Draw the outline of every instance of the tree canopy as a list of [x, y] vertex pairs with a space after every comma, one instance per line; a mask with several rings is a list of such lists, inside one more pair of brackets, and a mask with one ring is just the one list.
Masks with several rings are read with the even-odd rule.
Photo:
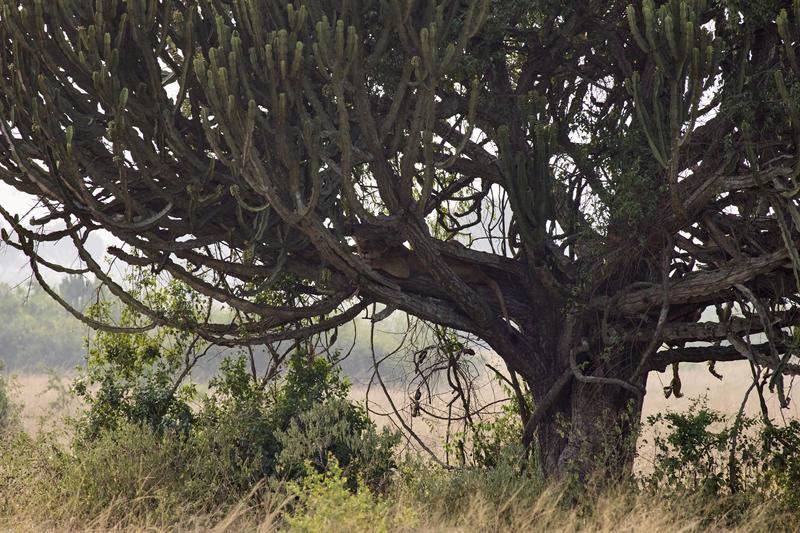
[[[36, 277], [41, 266], [69, 273], [91, 272], [114, 294], [156, 325], [178, 325], [220, 345], [260, 345], [313, 335], [346, 323], [380, 302], [379, 320], [394, 310], [477, 336], [495, 350], [533, 395], [535, 410], [522, 409], [528, 443], [535, 434], [545, 472], [560, 473], [583, 450], [608, 442], [594, 427], [624, 426], [624, 411], [639, 412], [648, 371], [673, 367], [672, 393], [680, 394], [679, 362], [749, 360], [755, 375], [786, 400], [782, 376], [800, 371], [793, 361], [800, 272], [800, 211], [797, 206], [800, 139], [800, 3], [774, 0], [560, 1], [417, 0], [276, 2], [268, 0], [0, 0], [0, 180], [40, 198], [48, 213], [33, 220], [19, 220], [0, 207], [15, 231], [6, 240], [29, 255]], [[108, 250], [117, 260], [163, 272], [238, 312], [233, 322], [219, 323], [166, 316], [135, 298], [83, 246], [90, 233], [104, 228], [125, 244]], [[37, 242], [70, 238], [85, 266], [52, 265], [36, 253]], [[97, 328], [120, 329], [82, 317]]]

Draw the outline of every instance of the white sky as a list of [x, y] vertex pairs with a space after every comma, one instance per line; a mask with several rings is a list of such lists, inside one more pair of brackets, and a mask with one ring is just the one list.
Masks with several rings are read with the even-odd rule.
[[[31, 274], [27, 258], [20, 252], [0, 242], [0, 283], [15, 285], [25, 282]], [[20, 192], [0, 181], [0, 205], [13, 214], [17, 214], [24, 217], [36, 203], [35, 197]], [[40, 246], [39, 251], [42, 256], [59, 264], [76, 267], [80, 265], [78, 255], [68, 238], [56, 243], [45, 243]], [[88, 247], [91, 252], [103, 257], [109, 237], [95, 234], [89, 239]], [[63, 275], [42, 268], [42, 273], [47, 280], [57, 282]], [[7, 223], [0, 219], [0, 226], [10, 230]]]

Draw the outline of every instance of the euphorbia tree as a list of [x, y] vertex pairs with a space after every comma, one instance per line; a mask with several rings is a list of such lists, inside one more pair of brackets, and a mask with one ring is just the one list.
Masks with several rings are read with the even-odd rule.
[[[676, 394], [679, 362], [746, 360], [772, 374], [769, 384], [783, 397], [782, 375], [799, 370], [792, 362], [798, 298], [800, 217], [797, 205], [800, 140], [800, 5], [778, 0], [757, 2], [674, 0], [629, 5], [618, 1], [356, 0], [0, 0], [0, 181], [39, 197], [50, 213], [34, 221], [20, 220], [1, 210], [14, 230], [7, 240], [27, 253], [33, 267], [65, 268], [36, 256], [38, 242], [71, 238], [88, 270], [155, 326], [172, 321], [222, 345], [254, 345], [304, 337], [347, 323], [376, 302], [399, 311], [482, 338], [531, 389], [536, 408], [527, 414], [526, 441], [536, 438], [543, 471], [555, 476], [573, 463], [586, 472], [585, 454], [613, 447], [640, 412], [647, 372], [673, 367]], [[173, 319], [130, 296], [84, 248], [87, 235], [102, 228], [126, 244], [108, 251], [130, 265], [150, 265], [250, 318], [227, 324]], [[631, 464], [624, 452], [609, 459], [614, 469]]]

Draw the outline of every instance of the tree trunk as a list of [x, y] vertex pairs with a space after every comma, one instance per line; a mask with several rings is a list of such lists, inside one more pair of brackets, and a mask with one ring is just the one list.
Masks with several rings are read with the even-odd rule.
[[[617, 479], [631, 474], [635, 453], [636, 439], [642, 411], [643, 397], [615, 384], [585, 383], [571, 375], [569, 380], [546, 411], [536, 427], [536, 454], [543, 473], [548, 479], [563, 479], [567, 476], [577, 476], [581, 481], [601, 476], [605, 479]], [[584, 370], [585, 374], [627, 380], [635, 361], [626, 356], [602, 360], [598, 357], [590, 361], [595, 370]], [[552, 372], [547, 380], [529, 380], [535, 403], [543, 401], [550, 390], [558, 381], [568, 363], [561, 360], [559, 370]], [[601, 354], [603, 350], [591, 350]]]
[[587, 384], [573, 380], [538, 428], [537, 435], [541, 468], [547, 478], [562, 479], [566, 476], [574, 476], [583, 481], [600, 476], [604, 479], [617, 479], [631, 474], [635, 452], [638, 425], [640, 421], [643, 399], [625, 389], [612, 385]]
[[631, 377], [637, 373], [646, 345], [640, 342], [603, 345], [603, 327], [560, 302], [554, 302], [550, 305], [538, 307], [542, 310], [520, 327], [522, 334], [514, 343], [495, 342], [492, 347], [500, 354], [512, 370], [524, 378], [533, 397], [533, 412], [522, 436], [524, 444], [531, 447], [537, 458], [539, 467], [547, 479], [558, 480], [573, 477], [586, 481], [593, 479], [617, 479], [631, 475], [644, 396], [644, 379]]

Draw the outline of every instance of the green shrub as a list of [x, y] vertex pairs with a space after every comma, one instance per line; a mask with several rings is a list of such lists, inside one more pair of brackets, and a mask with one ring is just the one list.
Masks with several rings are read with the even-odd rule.
[[[192, 421], [191, 401], [196, 395], [196, 388], [185, 380], [206, 346], [198, 338], [180, 330], [164, 327], [151, 332], [131, 334], [96, 332], [90, 342], [85, 369], [75, 383], [74, 390], [87, 406], [79, 428], [81, 437], [91, 440], [105, 430], [114, 429], [120, 423], [146, 424], [157, 432], [167, 429], [187, 430]], [[164, 314], [200, 319], [201, 305], [196, 296], [177, 283], [173, 283], [164, 288], [146, 292], [148, 301], [163, 308]], [[117, 322], [126, 327], [137, 327], [148, 322], [129, 308], [124, 308]], [[115, 311], [106, 303], [98, 303], [90, 308], [89, 315], [110, 323]], [[150, 280], [145, 279], [138, 282], [149, 287]]]
[[293, 482], [288, 485], [289, 490], [297, 499], [294, 510], [283, 518], [290, 531], [305, 532], [347, 532], [358, 531], [383, 532], [410, 529], [416, 526], [418, 519], [410, 508], [391, 506], [388, 500], [374, 494], [364, 482], [359, 480], [354, 491], [348, 487], [349, 481], [335, 459], [331, 457], [327, 462], [327, 472], [321, 473], [308, 461], [305, 466], [307, 474], [301, 482]]
[[[644, 480], [649, 486], [680, 491], [702, 491], [712, 494], [716, 494], [732, 483], [729, 466], [731, 458], [726, 452], [729, 448], [732, 428], [727, 425], [728, 421], [727, 417], [706, 407], [703, 401], [694, 401], [686, 413], [665, 412], [648, 417], [647, 422], [651, 427], [664, 430], [655, 432], [653, 443], [655, 450], [652, 473]], [[752, 426], [752, 421], [748, 419], [743, 425]]]
[[503, 404], [501, 414], [495, 418], [475, 423], [471, 429], [472, 466], [491, 468], [501, 465], [509, 456], [523, 456], [523, 450], [520, 438], [523, 428], [519, 412], [519, 404], [515, 401], [510, 401]]
[[299, 476], [310, 463], [319, 471], [323, 472], [329, 469], [329, 459], [333, 457], [338, 465], [343, 465], [345, 474], [350, 480], [350, 485], [353, 489], [357, 478], [361, 478], [371, 487], [378, 487], [383, 485], [395, 464], [393, 450], [400, 440], [400, 434], [385, 428], [379, 433], [365, 412], [345, 399], [334, 398], [326, 402], [314, 405], [291, 420], [287, 430], [275, 432], [280, 451], [277, 457], [278, 469], [282, 476], [291, 478]]
[[12, 401], [10, 393], [10, 387], [8, 382], [2, 373], [3, 369], [3, 365], [0, 361], [0, 440], [11, 433], [19, 426], [18, 411], [18, 406]]
[[[236, 377], [241, 365], [234, 361], [227, 365], [228, 371], [219, 377], [220, 397], [210, 396], [188, 430], [153, 428], [149, 424], [120, 420], [87, 438], [80, 438], [72, 448], [65, 449], [47, 435], [35, 439], [22, 434], [10, 440], [0, 453], [0, 495], [0, 515], [9, 516], [20, 509], [39, 509], [54, 520], [90, 520], [103, 514], [107, 520], [131, 521], [155, 517], [169, 524], [199, 513], [213, 513], [247, 499], [264, 500], [274, 493], [282, 493], [285, 479], [302, 479], [310, 473], [334, 472], [354, 496], [365, 490], [370, 494], [366, 480], [376, 486], [388, 479], [397, 436], [387, 431], [379, 434], [361, 409], [334, 395], [317, 404], [300, 402], [310, 409], [295, 414], [282, 402], [295, 397], [282, 389], [301, 391], [295, 379], [307, 373], [297, 367], [308, 359], [298, 357], [275, 395], [251, 386], [240, 388]], [[333, 379], [334, 389], [344, 394], [348, 389]], [[285, 425], [286, 431], [277, 430], [278, 421]], [[320, 416], [322, 424], [310, 423]], [[339, 466], [339, 456], [346, 471]]]
[[[337, 368], [325, 359], [298, 348], [290, 358], [285, 375], [270, 383], [254, 377], [248, 357], [226, 357], [204, 396], [192, 405], [198, 394], [194, 387], [181, 381], [189, 375], [186, 354], [199, 348], [193, 340], [176, 331], [163, 329], [151, 334], [126, 335], [98, 333], [92, 345], [86, 370], [74, 387], [88, 407], [79, 420], [75, 450], [80, 455], [132, 453], [119, 447], [133, 429], [142, 432], [142, 440], [152, 443], [152, 457], [141, 457], [142, 465], [151, 460], [167, 460], [176, 470], [169, 475], [183, 479], [189, 493], [196, 485], [200, 506], [217, 505], [245, 495], [265, 479], [295, 479], [305, 475], [304, 461], [308, 460], [323, 472], [327, 467], [327, 456], [332, 455], [345, 471], [353, 489], [359, 477], [377, 488], [388, 476], [394, 464], [392, 458], [399, 436], [387, 430], [379, 434], [364, 410], [347, 399], [350, 385]], [[137, 325], [137, 317], [126, 310], [119, 321], [127, 325]], [[109, 313], [109, 308], [95, 308], [97, 314]], [[167, 298], [166, 302], [184, 298], [181, 294]], [[191, 304], [172, 305], [187, 309]], [[117, 496], [128, 499], [129, 491]], [[101, 493], [95, 499], [108, 500]]]
[[767, 425], [763, 428], [760, 435], [763, 452], [766, 456], [765, 475], [768, 482], [774, 488], [783, 504], [789, 509], [800, 509], [800, 421], [792, 420], [782, 427]]
[[386, 430], [379, 433], [363, 409], [347, 400], [350, 385], [336, 368], [323, 358], [309, 356], [305, 351], [299, 350], [291, 356], [286, 375], [276, 386], [269, 388], [254, 382], [247, 370], [245, 359], [231, 359], [222, 364], [220, 375], [210, 383], [210, 392], [196, 417], [193, 432], [196, 437], [214, 441], [225, 440], [231, 442], [238, 462], [250, 468], [257, 463], [257, 477], [251, 483], [265, 477], [292, 479], [305, 475], [304, 463], [307, 459], [322, 472], [327, 466], [327, 456], [332, 455], [345, 470], [352, 483], [358, 475], [375, 487], [388, 476], [394, 464], [392, 460], [394, 447], [399, 441], [399, 434]]
[[[154, 331], [134, 334], [96, 333], [90, 344], [86, 370], [75, 383], [75, 390], [88, 408], [78, 420], [76, 450], [91, 449], [96, 445], [106, 445], [118, 429], [128, 426], [147, 428], [157, 436], [180, 443], [188, 450], [202, 450], [214, 459], [207, 459], [198, 452], [175, 460], [192, 472], [192, 480], [220, 494], [210, 501], [221, 501], [225, 494], [244, 495], [265, 478], [288, 479], [305, 476], [304, 461], [309, 460], [321, 471], [327, 467], [326, 459], [330, 453], [346, 471], [353, 487], [358, 476], [377, 487], [391, 472], [393, 449], [400, 437], [387, 431], [379, 434], [364, 410], [346, 399], [351, 387], [335, 365], [299, 346], [289, 358], [284, 375], [267, 382], [255, 374], [255, 363], [244, 355], [225, 358], [203, 398], [189, 381], [194, 365], [209, 347], [197, 338], [174, 328], [159, 328]], [[175, 281], [162, 288], [152, 276], [140, 273], [129, 280], [140, 298], [169, 316], [202, 321], [204, 308], [198, 295]], [[118, 324], [135, 328], [150, 322], [128, 307], [119, 312]], [[109, 322], [117, 312], [108, 304], [98, 303], [89, 312], [95, 317]]]
[[648, 417], [648, 423], [655, 431], [653, 442], [655, 451], [651, 471], [640, 477], [644, 486], [661, 492], [688, 493], [700, 493], [710, 497], [737, 495], [754, 498], [775, 497], [791, 508], [800, 503], [800, 422], [793, 420], [780, 427], [771, 421], [743, 416], [729, 417], [706, 407], [705, 397], [693, 402], [686, 413], [665, 412]]

